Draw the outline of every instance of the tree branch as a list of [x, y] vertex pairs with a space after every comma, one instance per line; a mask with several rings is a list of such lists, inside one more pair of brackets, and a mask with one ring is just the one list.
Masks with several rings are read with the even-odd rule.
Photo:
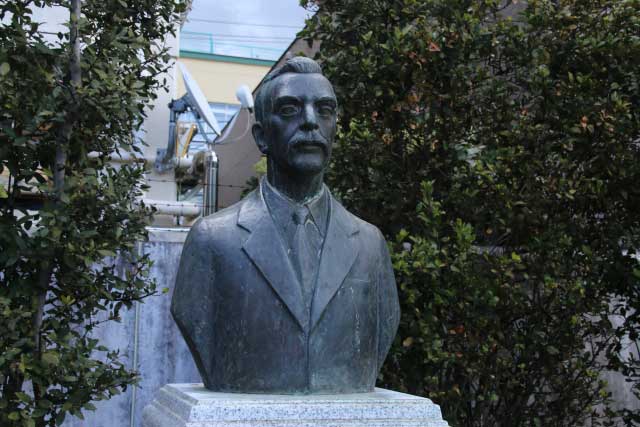
[[[80, 42], [78, 23], [81, 12], [81, 0], [71, 0], [70, 11], [70, 52], [69, 63], [70, 85], [72, 99], [61, 130], [57, 137], [53, 178], [54, 182], [55, 198], [53, 202], [55, 209], [61, 207], [61, 197], [64, 191], [65, 177], [65, 167], [67, 159], [68, 148], [73, 129], [78, 120], [79, 104], [77, 93], [77, 89], [81, 87]], [[40, 359], [42, 353], [41, 332], [47, 293], [49, 288], [54, 267], [55, 250], [51, 250], [49, 258], [44, 261], [38, 276], [38, 293], [35, 300], [35, 312], [33, 318], [33, 327], [35, 354], [36, 359]], [[42, 397], [43, 391], [39, 385], [34, 382], [34, 397], [37, 402]]]

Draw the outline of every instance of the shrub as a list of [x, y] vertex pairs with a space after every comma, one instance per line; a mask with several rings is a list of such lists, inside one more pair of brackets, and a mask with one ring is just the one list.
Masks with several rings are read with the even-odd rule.
[[403, 312], [399, 334], [379, 380], [381, 385], [433, 398], [442, 408], [446, 419], [454, 426], [541, 426], [612, 425], [618, 421], [640, 426], [639, 414], [613, 403], [602, 374], [612, 369], [623, 374], [638, 387], [638, 359], [624, 347], [638, 341], [640, 208], [640, 1], [533, 0], [523, 4], [493, 0], [324, 0], [302, 36], [322, 41], [318, 59], [334, 85], [341, 107], [338, 139], [329, 180], [333, 190], [351, 210], [380, 227], [390, 241]]
[[[159, 80], [170, 57], [161, 42], [171, 31], [184, 6], [175, 0], [72, 0], [68, 2], [45, 0], [0, 2], [0, 172], [9, 179], [0, 188], [0, 426], [51, 426], [61, 424], [68, 413], [82, 418], [82, 411], [95, 409], [90, 401], [110, 398], [136, 381], [136, 373], [128, 370], [117, 352], [110, 350], [91, 337], [91, 331], [102, 322], [119, 319], [119, 310], [155, 292], [155, 285], [147, 276], [150, 259], [135, 255], [135, 244], [145, 238], [150, 209], [134, 208], [142, 190], [142, 169], [135, 165], [111, 166], [109, 156], [121, 151], [138, 151], [133, 133], [140, 128], [148, 103], [165, 84]], [[32, 19], [32, 8], [61, 7], [69, 9], [68, 31], [45, 35], [41, 24]], [[116, 268], [115, 258], [125, 260], [125, 273]], [[97, 160], [89, 157], [90, 151], [99, 153]]]

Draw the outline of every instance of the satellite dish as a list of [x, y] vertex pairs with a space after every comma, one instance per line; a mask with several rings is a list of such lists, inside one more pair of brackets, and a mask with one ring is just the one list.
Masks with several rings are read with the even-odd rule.
[[212, 112], [208, 103], [204, 95], [197, 84], [194, 78], [190, 74], [186, 68], [182, 63], [178, 63], [182, 74], [184, 83], [188, 93], [192, 101], [190, 106], [194, 108], [197, 112], [204, 120], [211, 129], [219, 136], [221, 132], [220, 127], [215, 117]]
[[251, 91], [247, 85], [240, 85], [236, 91], [236, 95], [237, 99], [241, 102], [242, 108], [247, 108], [251, 113], [254, 106], [254, 100]]

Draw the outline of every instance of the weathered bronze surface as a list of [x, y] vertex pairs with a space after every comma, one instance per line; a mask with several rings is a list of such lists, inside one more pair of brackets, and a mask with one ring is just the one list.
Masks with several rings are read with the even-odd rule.
[[323, 174], [329, 161], [336, 130], [337, 101], [332, 87], [315, 61], [298, 56], [268, 75], [256, 98], [256, 124], [252, 130], [258, 147], [267, 156], [268, 172], [256, 190], [235, 205], [199, 220], [191, 229], [184, 248], [172, 303], [172, 313], [193, 355], [206, 387], [213, 391], [281, 394], [370, 392], [397, 330], [399, 315], [397, 291], [386, 243], [378, 229], [346, 211], [323, 184]]

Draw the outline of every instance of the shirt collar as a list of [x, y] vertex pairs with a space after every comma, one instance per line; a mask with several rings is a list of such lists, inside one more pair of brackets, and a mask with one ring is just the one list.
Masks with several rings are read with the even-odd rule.
[[271, 185], [265, 177], [261, 181], [261, 185], [264, 198], [271, 213], [274, 218], [284, 229], [286, 234], [291, 223], [293, 225], [293, 213], [302, 206], [306, 206], [309, 210], [312, 218], [323, 237], [325, 235], [328, 221], [328, 192], [323, 185], [319, 193], [310, 200], [301, 205], [284, 195]]

